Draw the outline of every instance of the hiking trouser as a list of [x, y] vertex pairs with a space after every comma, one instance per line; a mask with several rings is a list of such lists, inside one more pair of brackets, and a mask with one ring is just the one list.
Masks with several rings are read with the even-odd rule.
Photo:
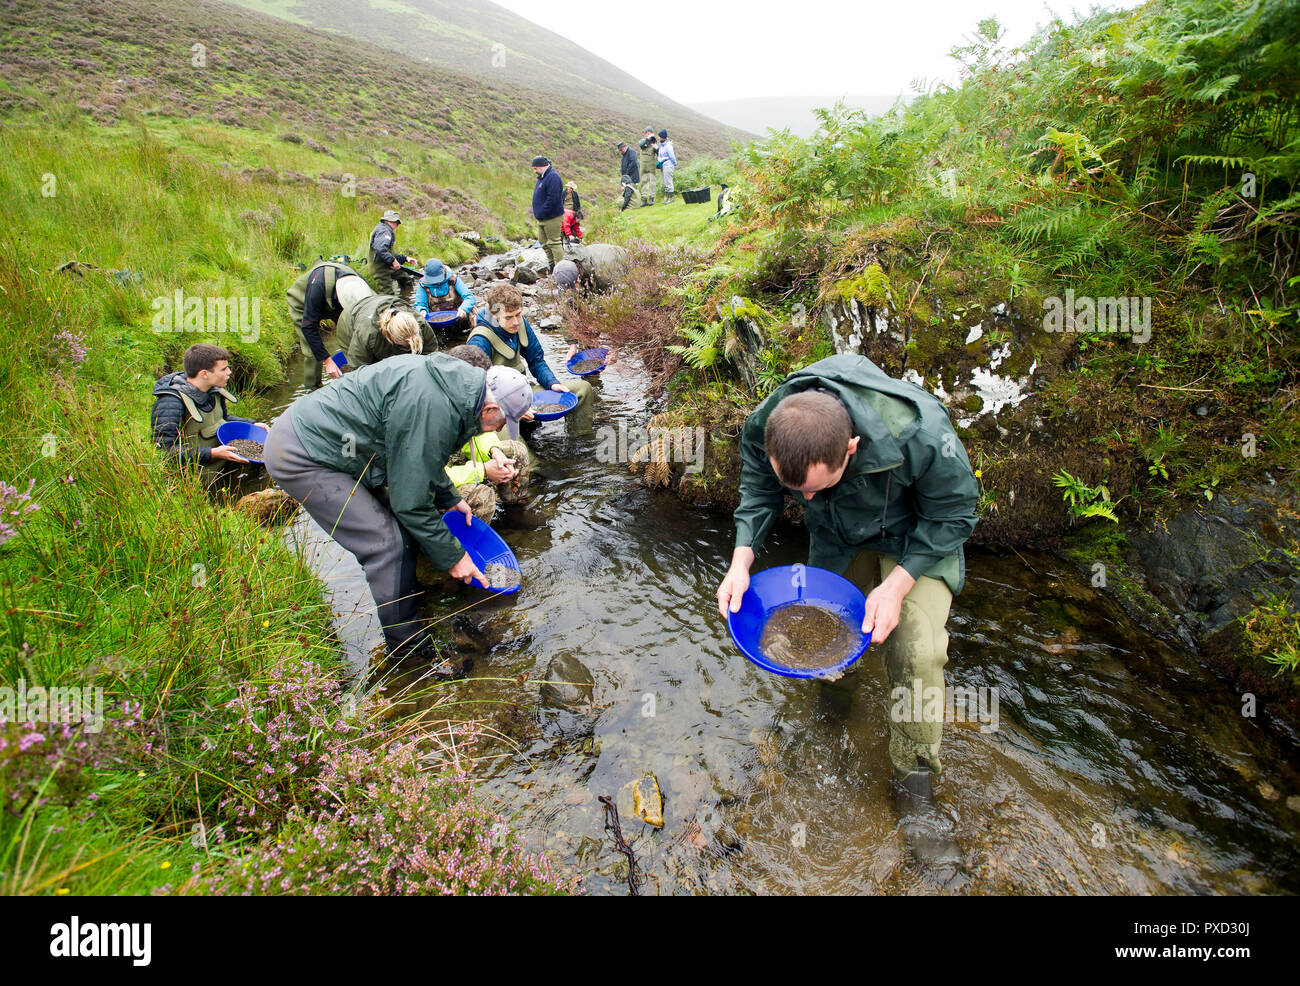
[[397, 288], [394, 268], [388, 267], [372, 266], [370, 271], [373, 283], [374, 293], [382, 295], [392, 295], [396, 296], [400, 294]]
[[666, 161], [662, 168], [662, 180], [664, 192], [666, 197], [671, 197], [674, 193], [673, 173], [676, 166]]
[[539, 239], [552, 267], [563, 258], [562, 233], [563, 216], [559, 216], [543, 221], [539, 221]]
[[[920, 576], [902, 602], [899, 624], [879, 648], [890, 690], [888, 705], [890, 712], [889, 755], [896, 778], [916, 770], [941, 771], [940, 748], [943, 726], [943, 709], [947, 706], [943, 670], [947, 660], [948, 635], [946, 628], [953, 593], [942, 579]], [[897, 559], [860, 549], [843, 576], [869, 595], [897, 566]], [[867, 655], [878, 649], [874, 641]], [[917, 708], [927, 714], [915, 716]], [[929, 714], [938, 706], [937, 717]]]
[[656, 187], [655, 170], [652, 166], [649, 170], [643, 168], [640, 186], [640, 192], [643, 206], [653, 205], [655, 200]]
[[364, 570], [390, 654], [400, 656], [419, 644], [428, 633], [418, 615], [421, 593], [415, 575], [418, 548], [384, 501], [358, 480], [346, 474], [320, 465], [309, 457], [294, 429], [292, 405], [274, 422], [265, 444], [265, 466], [272, 479], [307, 510], [311, 517], [341, 546], [354, 555]]

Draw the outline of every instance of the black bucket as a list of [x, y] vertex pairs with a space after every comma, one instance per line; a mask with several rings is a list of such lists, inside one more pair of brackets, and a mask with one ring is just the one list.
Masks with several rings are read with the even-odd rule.
[[705, 203], [711, 201], [711, 186], [703, 186], [705, 187], [687, 190], [683, 190], [682, 195], [683, 203], [691, 204]]

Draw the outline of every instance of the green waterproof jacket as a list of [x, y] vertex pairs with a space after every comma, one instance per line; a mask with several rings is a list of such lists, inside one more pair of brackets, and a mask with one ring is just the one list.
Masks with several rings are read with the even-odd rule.
[[390, 295], [375, 294], [360, 299], [343, 311], [338, 321], [336, 335], [348, 361], [354, 367], [366, 366], [397, 355], [410, 354], [409, 348], [396, 346], [385, 337], [379, 327], [381, 317], [390, 309], [405, 311], [418, 321], [422, 338], [422, 354], [438, 351], [438, 340], [434, 328], [418, 315], [405, 299]]
[[454, 357], [438, 354], [396, 356], [348, 374], [326, 387], [300, 398], [292, 405], [294, 430], [308, 455], [317, 463], [359, 479], [369, 489], [387, 488], [389, 507], [432, 564], [442, 571], [450, 570], [465, 552], [443, 522], [440, 514], [460, 501], [445, 468], [453, 452], [480, 432], [479, 420], [487, 376], [484, 371]]
[[893, 557], [914, 579], [924, 575], [943, 579], [955, 595], [961, 591], [965, 573], [963, 546], [975, 527], [979, 489], [971, 465], [940, 400], [918, 386], [891, 378], [865, 357], [845, 354], [827, 358], [790, 375], [747, 419], [740, 438], [742, 469], [739, 506], [735, 512], [738, 545], [759, 549], [781, 511], [786, 491], [772, 468], [763, 443], [767, 418], [784, 396], [810, 389], [822, 389], [837, 397], [847, 408], [860, 443], [838, 484], [807, 499], [793, 492], [802, 504], [810, 539], [809, 564], [842, 574], [860, 548]]

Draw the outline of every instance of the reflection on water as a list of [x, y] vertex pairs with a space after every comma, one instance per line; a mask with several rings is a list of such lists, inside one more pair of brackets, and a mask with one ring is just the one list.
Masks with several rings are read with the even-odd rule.
[[[597, 462], [598, 433], [575, 434], [561, 421], [544, 425], [529, 439], [536, 456], [531, 504], [499, 513], [496, 527], [519, 557], [525, 585], [518, 595], [497, 599], [458, 585], [430, 596], [431, 618], [471, 607], [448, 622], [456, 647], [477, 654], [473, 673], [506, 680], [471, 680], [455, 686], [499, 733], [479, 767], [482, 792], [511, 814], [530, 842], [585, 879], [589, 893], [626, 893], [626, 862], [604, 828], [604, 808], [597, 800], [647, 772], [657, 777], [665, 799], [662, 831], [623, 817], [623, 832], [636, 851], [646, 893], [932, 893], [907, 853], [889, 801], [888, 688], [873, 649], [845, 679], [832, 683], [789, 680], [761, 672], [733, 650], [713, 598], [733, 543], [730, 519], [687, 507], [669, 494], [651, 492], [621, 463]], [[950, 815], [967, 865], [966, 893], [1270, 893], [1300, 890], [1300, 773], [1295, 764], [1296, 736], [1242, 713], [1242, 697], [1187, 656], [1144, 634], [1073, 571], [1051, 557], [974, 555], [950, 620], [948, 684], [996, 697], [996, 717], [960, 714], [945, 730], [941, 809]], [[340, 633], [354, 667], [363, 668], [380, 637], [359, 567], [302, 514], [291, 531], [329, 584]], [[595, 425], [642, 424], [650, 412], [631, 360], [601, 374]], [[806, 537], [801, 530], [778, 529], [760, 563], [769, 566], [806, 560]], [[585, 665], [592, 683], [576, 702], [534, 684], [548, 675], [571, 682]], [[545, 339], [554, 366], [564, 349], [554, 337]]]

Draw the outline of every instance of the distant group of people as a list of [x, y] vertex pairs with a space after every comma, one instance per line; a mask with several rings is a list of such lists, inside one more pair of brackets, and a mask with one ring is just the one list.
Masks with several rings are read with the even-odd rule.
[[660, 129], [657, 134], [648, 126], [638, 144], [639, 154], [626, 142], [619, 142], [618, 149], [620, 156], [620, 212], [630, 207], [649, 206], [655, 203], [655, 173], [660, 171], [664, 201], [671, 201], [675, 193], [673, 176], [677, 163], [675, 149], [666, 129]]

